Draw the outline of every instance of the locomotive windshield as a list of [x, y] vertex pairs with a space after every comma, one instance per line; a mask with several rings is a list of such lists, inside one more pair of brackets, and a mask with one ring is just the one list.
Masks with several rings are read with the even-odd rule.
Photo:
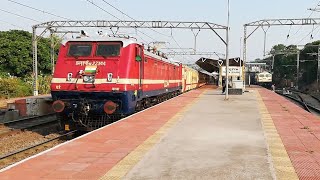
[[92, 48], [92, 44], [70, 44], [68, 54], [68, 56], [77, 56], [75, 57], [82, 56], [90, 56], [91, 54]]
[[120, 51], [121, 45], [119, 44], [98, 44], [96, 54], [96, 56], [101, 56], [105, 57], [114, 56], [118, 56], [120, 55]]

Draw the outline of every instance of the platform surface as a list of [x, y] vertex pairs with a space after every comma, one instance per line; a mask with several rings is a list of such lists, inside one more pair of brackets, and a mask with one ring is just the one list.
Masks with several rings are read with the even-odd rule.
[[282, 97], [268, 90], [256, 88], [250, 90], [241, 96], [230, 96], [230, 101], [225, 101], [221, 92], [210, 87], [194, 90], [113, 124], [83, 136], [0, 171], [0, 179], [220, 179], [320, 179], [320, 127], [320, 121], [314, 116]]
[[34, 96], [20, 97], [5, 99], [0, 99], [0, 109], [5, 109], [7, 108], [7, 104], [12, 103], [13, 103], [17, 100], [26, 99], [41, 98], [51, 98], [51, 95], [50, 94], [46, 94], [44, 95]]
[[129, 172], [125, 179], [227, 179], [272, 179], [272, 174], [268, 163], [267, 148], [265, 142], [260, 120], [260, 116], [257, 105], [257, 101], [254, 94], [246, 94], [242, 96], [233, 96], [229, 101], [225, 101], [223, 96], [220, 91], [208, 90], [202, 94], [202, 95], [183, 116], [182, 120], [166, 134], [166, 136]]

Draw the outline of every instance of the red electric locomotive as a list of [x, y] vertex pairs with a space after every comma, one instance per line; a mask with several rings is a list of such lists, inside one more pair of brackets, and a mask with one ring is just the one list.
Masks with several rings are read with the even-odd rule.
[[143, 45], [139, 44], [135, 39], [128, 37], [104, 37], [92, 38], [87, 37], [67, 40], [62, 43], [56, 65], [51, 85], [51, 93], [54, 101], [53, 108], [58, 114], [61, 124], [66, 130], [78, 129], [87, 130], [92, 130], [101, 127], [118, 119], [171, 97], [175, 96], [181, 92], [182, 86], [181, 87], [182, 67], [180, 64], [171, 63], [165, 58], [154, 53], [144, 50]]

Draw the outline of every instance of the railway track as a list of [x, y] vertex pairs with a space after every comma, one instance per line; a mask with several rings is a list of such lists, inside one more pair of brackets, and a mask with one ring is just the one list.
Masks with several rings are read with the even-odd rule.
[[24, 159], [32, 155], [36, 154], [45, 150], [53, 147], [61, 143], [61, 141], [66, 141], [70, 138], [71, 139], [77, 135], [77, 131], [70, 131], [72, 132], [65, 133], [57, 137], [41, 142], [37, 144], [33, 145], [30, 146], [2, 156], [0, 158], [0, 169], [5, 167], [9, 165]]
[[13, 121], [5, 122], [0, 124], [0, 138], [2, 138], [10, 136], [24, 132], [26, 130], [28, 130], [42, 134], [51, 133], [55, 131], [58, 131], [58, 129], [53, 127], [58, 127], [58, 121], [55, 114], [48, 114], [46, 115], [36, 116], [18, 119]]
[[57, 117], [56, 119], [55, 113], [51, 113], [51, 114], [36, 116], [23, 118], [12, 121], [5, 122], [0, 125], [8, 127], [14, 129], [18, 129], [22, 130], [31, 129], [44, 125], [46, 125], [52, 123], [57, 122]]
[[279, 94], [295, 102], [307, 111], [314, 114], [319, 115], [320, 115], [320, 100], [317, 98], [311, 95], [303, 93], [303, 92], [295, 90], [291, 90], [289, 91], [293, 94], [284, 94], [278, 91], [276, 92]]

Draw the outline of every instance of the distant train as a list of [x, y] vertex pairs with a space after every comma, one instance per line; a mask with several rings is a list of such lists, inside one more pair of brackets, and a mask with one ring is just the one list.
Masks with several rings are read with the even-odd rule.
[[54, 101], [53, 106], [54, 111], [57, 112], [61, 126], [66, 130], [84, 130], [89, 131], [103, 126], [123, 117], [173, 97], [181, 93], [198, 87], [206, 83], [208, 76], [182, 64], [170, 62], [164, 55], [158, 52], [150, 52], [150, 50], [145, 50], [143, 45], [138, 43], [135, 39], [128, 37], [106, 37], [92, 38], [87, 37], [83, 38], [73, 39], [63, 41], [59, 53], [51, 85], [51, 93]]
[[264, 71], [265, 72], [257, 73], [255, 79], [256, 79], [256, 83], [261, 86], [268, 87], [268, 88], [271, 87], [272, 83], [272, 74], [268, 72]]

